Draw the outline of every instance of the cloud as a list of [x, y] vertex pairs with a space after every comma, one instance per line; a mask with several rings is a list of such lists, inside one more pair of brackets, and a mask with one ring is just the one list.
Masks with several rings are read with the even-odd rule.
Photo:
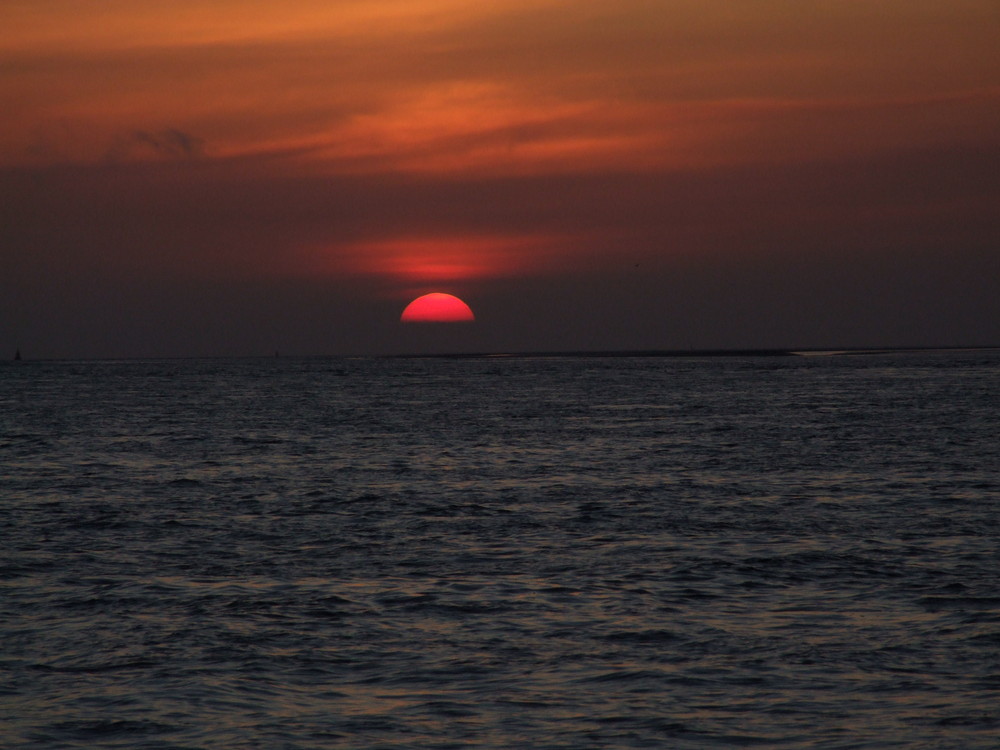
[[115, 137], [105, 156], [105, 161], [112, 163], [143, 161], [152, 159], [167, 160], [192, 160], [202, 157], [205, 153], [203, 139], [174, 128], [168, 128], [158, 131], [137, 130]]

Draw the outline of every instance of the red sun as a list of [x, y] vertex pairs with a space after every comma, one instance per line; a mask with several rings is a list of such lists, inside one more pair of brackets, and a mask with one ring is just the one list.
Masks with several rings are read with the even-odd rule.
[[431, 323], [446, 322], [473, 322], [476, 318], [468, 305], [459, 298], [449, 294], [441, 293], [430, 293], [413, 300], [403, 311], [400, 320], [405, 323], [416, 322], [427, 322]]

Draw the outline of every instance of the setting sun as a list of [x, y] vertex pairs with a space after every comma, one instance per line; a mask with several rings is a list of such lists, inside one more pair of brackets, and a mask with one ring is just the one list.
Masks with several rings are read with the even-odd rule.
[[414, 300], [403, 310], [400, 320], [405, 323], [435, 323], [474, 322], [475, 317], [470, 307], [459, 298], [449, 294], [441, 293], [429, 293]]

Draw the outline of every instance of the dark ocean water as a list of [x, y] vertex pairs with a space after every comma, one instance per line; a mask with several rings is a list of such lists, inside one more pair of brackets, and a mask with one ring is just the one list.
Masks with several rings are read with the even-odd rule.
[[997, 748], [1000, 726], [1000, 352], [802, 358], [294, 359], [9, 363], [0, 368], [0, 743], [9, 748], [715, 748]]

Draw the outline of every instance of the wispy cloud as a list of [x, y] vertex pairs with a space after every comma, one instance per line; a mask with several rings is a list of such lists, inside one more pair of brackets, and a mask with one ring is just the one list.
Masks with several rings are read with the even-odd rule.
[[204, 155], [204, 140], [175, 128], [167, 128], [156, 131], [137, 130], [116, 137], [105, 155], [105, 160], [114, 163], [126, 161], [138, 161], [150, 159], [189, 160], [199, 158]]

